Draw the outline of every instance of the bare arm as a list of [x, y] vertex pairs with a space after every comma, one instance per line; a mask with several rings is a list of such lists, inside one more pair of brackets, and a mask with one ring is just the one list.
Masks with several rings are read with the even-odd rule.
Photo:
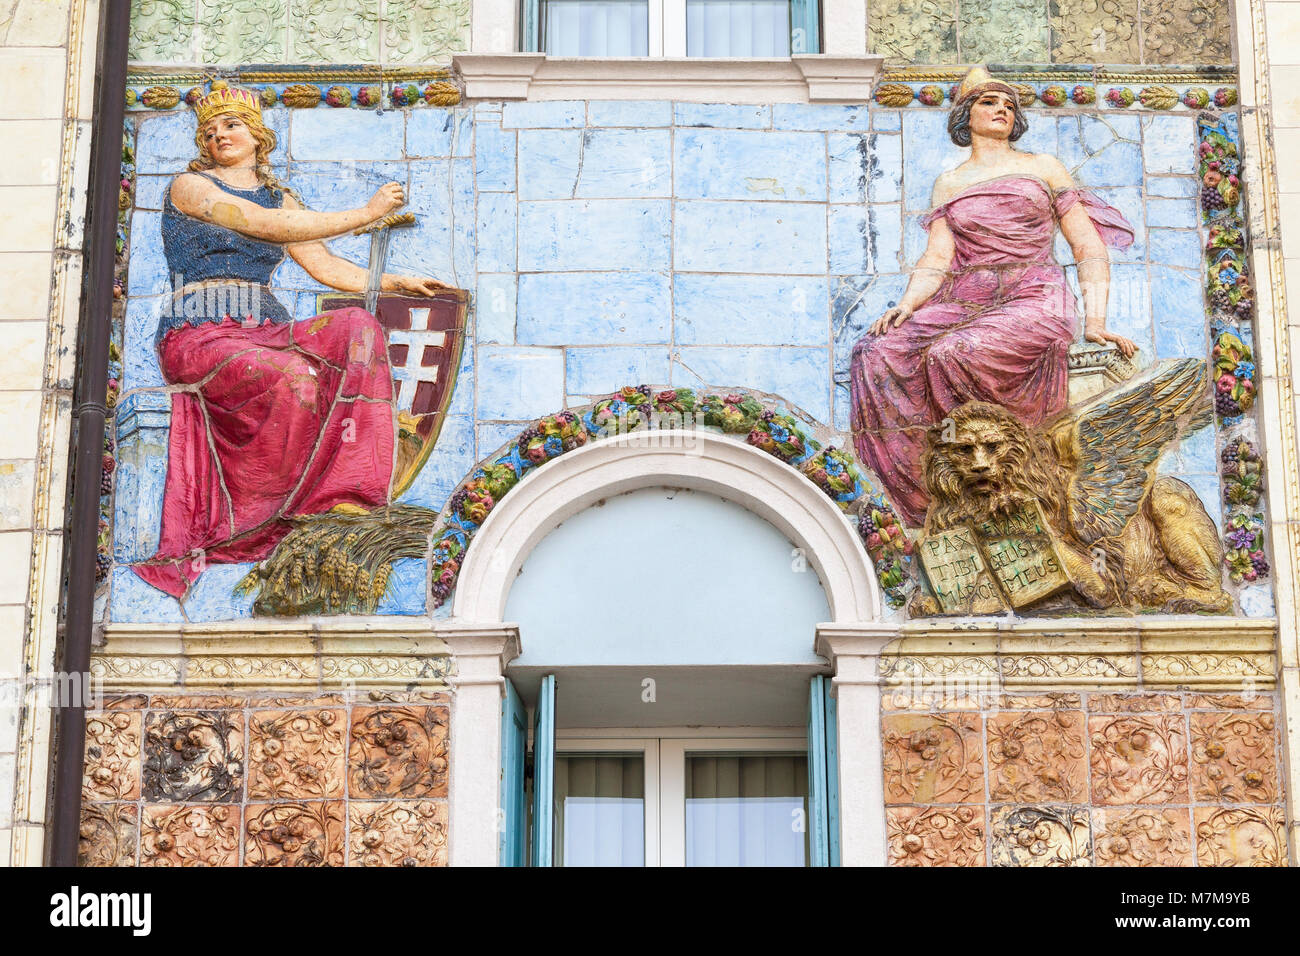
[[314, 240], [342, 234], [380, 218], [404, 203], [401, 187], [393, 182], [382, 187], [364, 207], [337, 212], [317, 212], [300, 209], [296, 203], [277, 209], [267, 208], [225, 191], [206, 178], [198, 175], [182, 175], [177, 178], [170, 189], [170, 199], [180, 211], [195, 218], [231, 229], [249, 237], [272, 242], [289, 243]]
[[[367, 270], [331, 252], [325, 242], [318, 239], [313, 241], [293, 243], [286, 246], [287, 252], [306, 272], [319, 282], [337, 290], [348, 292], [365, 292], [368, 275]], [[392, 292], [406, 292], [427, 296], [449, 287], [435, 280], [384, 273], [381, 284], [381, 291]], [[292, 211], [302, 209], [293, 197], [286, 194], [283, 208]]]
[[[913, 269], [908, 285], [898, 305], [888, 310], [871, 328], [871, 333], [879, 335], [898, 327], [937, 292], [948, 274], [955, 252], [954, 240], [945, 218], [939, 217], [931, 223], [927, 248]], [[936, 196], [940, 193], [936, 187]]]
[[[1135, 343], [1106, 329], [1110, 279], [1109, 254], [1098, 230], [1087, 213], [1082, 202], [1075, 204], [1060, 220], [1061, 231], [1070, 247], [1077, 266], [1079, 283], [1083, 294], [1085, 318], [1084, 329], [1086, 341], [1116, 345], [1125, 356], [1131, 358], [1137, 348]], [[1046, 156], [1048, 181], [1056, 191], [1070, 188], [1075, 184], [1059, 160]]]

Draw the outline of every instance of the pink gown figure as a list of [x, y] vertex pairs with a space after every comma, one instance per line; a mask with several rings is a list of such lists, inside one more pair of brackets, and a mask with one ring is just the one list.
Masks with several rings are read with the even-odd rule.
[[1037, 176], [1012, 174], [970, 186], [932, 211], [921, 223], [928, 230], [939, 217], [945, 218], [956, 248], [951, 267], [940, 288], [902, 324], [883, 335], [866, 334], [853, 347], [850, 369], [853, 435], [859, 458], [876, 472], [907, 524], [917, 527], [923, 522], [928, 502], [921, 465], [928, 430], [955, 407], [972, 400], [1000, 404], [1032, 426], [1064, 410], [1067, 399], [1067, 357], [1079, 323], [1075, 297], [1052, 253], [1057, 221], [1080, 202], [1106, 244], [1122, 249], [1132, 244], [1133, 230], [1120, 213], [1087, 191], [1075, 187], [1056, 193]]

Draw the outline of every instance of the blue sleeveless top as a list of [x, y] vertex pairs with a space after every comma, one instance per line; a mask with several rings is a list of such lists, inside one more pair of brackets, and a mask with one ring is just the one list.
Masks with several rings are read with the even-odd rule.
[[[283, 245], [247, 237], [231, 229], [191, 217], [177, 209], [171, 200], [169, 183], [165, 196], [161, 228], [164, 252], [174, 293], [192, 283], [207, 282], [203, 289], [193, 289], [164, 301], [155, 339], [159, 343], [168, 331], [182, 326], [221, 322], [228, 316], [247, 321], [250, 315], [256, 324], [290, 322], [293, 318], [269, 290], [270, 277], [285, 257]], [[199, 172], [222, 189], [266, 208], [282, 208], [283, 195], [262, 184], [250, 190], [232, 187], [211, 174]]]

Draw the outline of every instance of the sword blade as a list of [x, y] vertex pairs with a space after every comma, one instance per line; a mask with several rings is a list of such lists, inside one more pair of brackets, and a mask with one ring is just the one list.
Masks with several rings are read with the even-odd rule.
[[379, 296], [389, 240], [391, 233], [390, 228], [382, 228], [371, 234], [365, 302], [365, 309], [373, 315], [375, 315]]

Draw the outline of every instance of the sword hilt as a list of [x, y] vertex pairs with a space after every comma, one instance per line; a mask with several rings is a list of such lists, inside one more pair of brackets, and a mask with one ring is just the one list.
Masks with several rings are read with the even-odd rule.
[[413, 212], [390, 214], [367, 225], [354, 230], [353, 235], [358, 236], [376, 232], [382, 229], [414, 225], [416, 221], [416, 216]]

